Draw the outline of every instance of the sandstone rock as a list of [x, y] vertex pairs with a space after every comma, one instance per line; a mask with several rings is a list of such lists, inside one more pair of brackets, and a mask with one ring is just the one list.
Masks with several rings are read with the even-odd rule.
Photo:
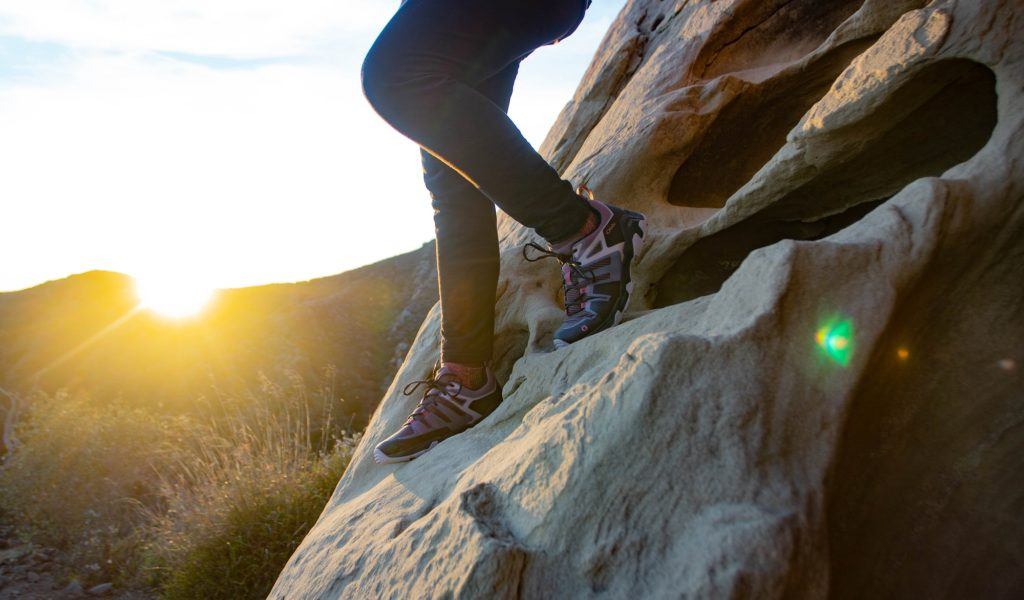
[[409, 597], [730, 597], [1011, 598], [1024, 596], [1024, 378], [1024, 28], [1024, 6], [1007, 0], [690, 0], [633, 0], [613, 24], [574, 98], [542, 147], [568, 178], [593, 188], [598, 197], [646, 212], [654, 227], [637, 272], [642, 305], [625, 324], [561, 351], [550, 351], [551, 334], [561, 318], [555, 267], [520, 261], [519, 248], [532, 234], [506, 218], [501, 221], [503, 283], [499, 287], [496, 364], [506, 381], [503, 406], [475, 429], [446, 441], [408, 466], [373, 465], [372, 446], [400, 424], [416, 400], [400, 395], [402, 382], [425, 375], [437, 357], [438, 312], [431, 311], [330, 503], [278, 579], [272, 598]]

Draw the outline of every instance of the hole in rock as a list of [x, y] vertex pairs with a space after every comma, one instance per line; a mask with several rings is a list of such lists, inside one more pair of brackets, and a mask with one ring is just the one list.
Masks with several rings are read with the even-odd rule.
[[706, 45], [705, 57], [698, 58], [695, 64], [705, 63], [699, 77], [708, 80], [723, 74], [732, 73], [798, 60], [820, 46], [840, 24], [856, 12], [864, 0], [778, 0], [770, 1], [756, 0], [737, 7], [735, 17], [726, 21], [726, 26], [716, 32]]
[[891, 196], [917, 178], [940, 175], [946, 170], [971, 158], [987, 143], [997, 122], [997, 100], [995, 75], [984, 65], [965, 59], [947, 59], [928, 66], [917, 72], [869, 116], [837, 133], [847, 139], [856, 138], [860, 146], [848, 158], [825, 165], [813, 180], [790, 192], [766, 212], [777, 218], [800, 218], [808, 206], [821, 206], [823, 200], [838, 210], [864, 200]]
[[[963, 59], [948, 59], [923, 68], [866, 118], [835, 135], [856, 135], [864, 141], [850, 157], [824, 166], [811, 181], [789, 192], [782, 199], [749, 218], [695, 243], [683, 253], [657, 284], [655, 307], [666, 306], [716, 292], [752, 250], [786, 239], [813, 240], [828, 236], [850, 225], [917, 178], [941, 175], [945, 170], [972, 157], [987, 143], [998, 119], [994, 73], [983, 65]], [[808, 223], [807, 218], [834, 211], [838, 214]]]
[[680, 257], [658, 283], [654, 307], [659, 308], [683, 302], [717, 292], [748, 255], [755, 250], [785, 239], [804, 240], [817, 240], [833, 234], [859, 220], [885, 200], [861, 203], [842, 213], [811, 222], [793, 221], [766, 222], [755, 219], [745, 221], [696, 242]]
[[724, 205], [727, 199], [744, 184], [785, 144], [787, 134], [827, 91], [838, 76], [853, 59], [873, 43], [874, 38], [855, 41], [835, 48], [801, 70], [776, 77], [751, 86], [719, 113], [694, 150], [673, 176], [667, 201], [675, 205], [718, 208]]

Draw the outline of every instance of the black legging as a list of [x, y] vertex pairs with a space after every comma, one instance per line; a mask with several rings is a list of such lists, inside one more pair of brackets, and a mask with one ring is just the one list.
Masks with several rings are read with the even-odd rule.
[[442, 358], [455, 363], [479, 364], [492, 359], [495, 296], [499, 265], [494, 204], [549, 241], [561, 241], [582, 229], [591, 209], [531, 146], [506, 114], [520, 61], [537, 48], [567, 36], [581, 23], [587, 0], [410, 0], [399, 9], [369, 50], [362, 69], [363, 91], [373, 107], [389, 124], [422, 147], [424, 178], [434, 206], [442, 322]]

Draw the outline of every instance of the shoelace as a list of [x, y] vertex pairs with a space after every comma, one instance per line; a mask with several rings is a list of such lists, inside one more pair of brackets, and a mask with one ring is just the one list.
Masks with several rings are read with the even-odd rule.
[[[455, 377], [440, 379], [433, 374], [429, 378], [409, 382], [403, 389], [403, 395], [409, 396], [413, 394], [422, 386], [426, 386], [424, 393], [417, 406], [407, 420], [406, 425], [418, 418], [422, 423], [427, 424], [424, 416], [429, 408], [435, 405], [437, 396], [451, 400], [453, 396], [458, 396], [462, 390], [462, 384], [453, 378]], [[449, 391], [449, 386], [454, 383], [457, 387], [454, 392]]]
[[[533, 242], [528, 242], [522, 249], [523, 258], [529, 262], [535, 262], [549, 258], [554, 258], [563, 266], [568, 266], [570, 270], [569, 280], [565, 285], [565, 299], [566, 313], [571, 316], [583, 310], [583, 305], [587, 299], [583, 292], [584, 287], [597, 280], [592, 270], [584, 265], [570, 254], [562, 254], [547, 249]], [[533, 248], [541, 254], [532, 258], [528, 253], [528, 248]]]

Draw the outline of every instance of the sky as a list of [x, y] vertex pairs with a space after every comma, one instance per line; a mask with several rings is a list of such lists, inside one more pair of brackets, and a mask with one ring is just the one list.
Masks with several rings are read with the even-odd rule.
[[[90, 269], [107, 269], [164, 281], [188, 279], [190, 283], [218, 288], [302, 280], [336, 273], [421, 246], [433, 236], [432, 213], [422, 181], [417, 147], [380, 120], [362, 97], [358, 69], [369, 45], [399, 5], [394, 0], [5, 0], [0, 8], [0, 291], [15, 290]], [[625, 0], [596, 0], [579, 30], [560, 44], [538, 50], [524, 62], [509, 113], [536, 147], [577, 85], [599, 42]]]

